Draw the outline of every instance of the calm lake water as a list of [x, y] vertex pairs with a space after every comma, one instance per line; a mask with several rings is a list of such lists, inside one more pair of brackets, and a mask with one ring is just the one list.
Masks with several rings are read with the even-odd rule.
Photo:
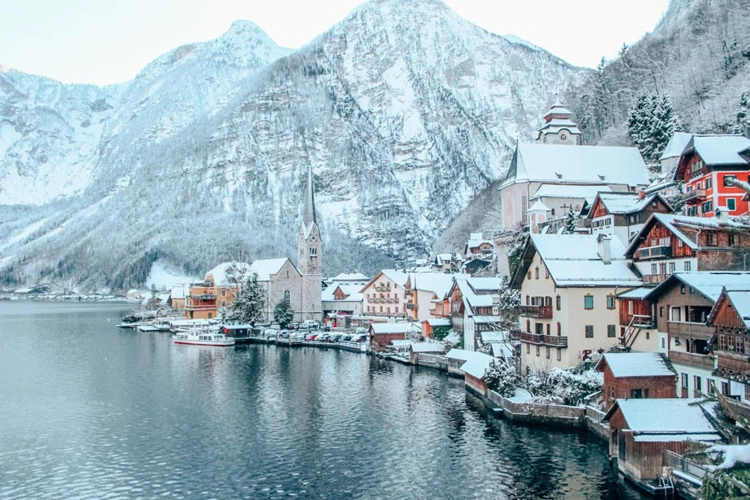
[[126, 305], [0, 302], [0, 498], [283, 498], [450, 498], [570, 499], [641, 498], [634, 490], [614, 480], [604, 444], [585, 433], [564, 433], [514, 425], [486, 414], [480, 401], [464, 392], [463, 382], [428, 369], [414, 369], [361, 354], [331, 350], [250, 345], [224, 348], [173, 345], [168, 334], [141, 333], [116, 328]]

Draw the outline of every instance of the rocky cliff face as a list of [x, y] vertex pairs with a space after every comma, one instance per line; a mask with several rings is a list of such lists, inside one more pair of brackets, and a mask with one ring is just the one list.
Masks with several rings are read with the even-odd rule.
[[[477, 193], [504, 174], [515, 139], [528, 140], [555, 94], [582, 80], [587, 71], [570, 66], [540, 49], [510, 42], [466, 22], [437, 0], [410, 2], [372, 0], [297, 52], [279, 48], [252, 23], [235, 23], [227, 34], [212, 42], [182, 46], [152, 62], [131, 82], [112, 88], [68, 86], [46, 81], [45, 102], [33, 92], [43, 79], [11, 72], [0, 75], [0, 162], [0, 203], [0, 228], [0, 273], [6, 283], [56, 282], [91, 287], [123, 288], [141, 283], [156, 260], [199, 273], [220, 259], [294, 255], [307, 166], [313, 166], [328, 272], [349, 269], [373, 270], [387, 258], [402, 259], [425, 253], [435, 239]], [[40, 181], [44, 163], [29, 152], [21, 168], [11, 154], [33, 139], [27, 128], [17, 126], [48, 109], [55, 118], [37, 123], [35, 138], [47, 137], [35, 151], [67, 158], [66, 169], [55, 169], [62, 181]], [[10, 195], [5, 189], [8, 179], [35, 183], [40, 188]]]

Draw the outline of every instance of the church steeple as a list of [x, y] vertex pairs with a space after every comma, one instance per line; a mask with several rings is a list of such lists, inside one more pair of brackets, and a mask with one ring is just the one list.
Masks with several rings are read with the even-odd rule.
[[549, 110], [543, 117], [545, 123], [537, 133], [536, 143], [555, 144], [565, 144], [576, 145], [581, 144], [581, 132], [577, 125], [572, 119], [572, 112], [565, 107], [556, 96], [555, 101]]
[[307, 319], [322, 320], [322, 252], [321, 241], [315, 208], [312, 169], [308, 167], [307, 183], [305, 196], [303, 218], [300, 228], [298, 240], [298, 268], [300, 272], [302, 281], [302, 309], [299, 313], [302, 320]]

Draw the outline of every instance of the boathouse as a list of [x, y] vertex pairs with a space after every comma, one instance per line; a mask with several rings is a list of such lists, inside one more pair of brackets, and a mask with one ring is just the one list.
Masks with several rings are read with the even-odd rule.
[[667, 365], [665, 360], [659, 353], [626, 353], [607, 353], [602, 356], [596, 366], [596, 370], [603, 373], [603, 397], [605, 410], [611, 408], [617, 399], [676, 398], [676, 375]]

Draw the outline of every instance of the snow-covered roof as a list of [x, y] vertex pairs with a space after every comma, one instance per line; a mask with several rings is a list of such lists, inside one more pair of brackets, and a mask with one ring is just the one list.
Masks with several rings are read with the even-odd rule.
[[707, 165], [734, 165], [739, 164], [746, 165], [750, 162], [737, 153], [750, 148], [750, 139], [741, 135], [694, 135], [691, 142], [686, 147], [685, 152], [689, 152], [692, 147]]
[[394, 348], [399, 349], [410, 349], [411, 347], [415, 342], [411, 340], [406, 340], [396, 339], [391, 341], [391, 344]]
[[726, 296], [744, 323], [746, 328], [750, 328], [750, 290], [747, 290], [747, 284], [744, 290], [726, 290]]
[[386, 269], [381, 272], [394, 282], [399, 285], [404, 286], [406, 283], [408, 277], [407, 273], [393, 269]]
[[610, 184], [619, 184], [633, 186], [645, 186], [649, 184], [648, 170], [637, 148], [631, 147], [587, 146], [578, 146], [543, 144], [518, 144], [516, 154], [508, 176], [508, 180], [536, 182], [593, 184], [601, 185]]
[[475, 315], [477, 316], [471, 316], [475, 324], [487, 324], [496, 323], [500, 321], [500, 317], [498, 316]]
[[676, 398], [668, 399], [618, 399], [603, 419], [607, 420], [619, 407], [627, 424], [629, 431], [636, 433], [636, 441], [668, 442], [681, 441], [688, 439], [700, 441], [720, 441], [720, 436], [707, 418], [698, 404], [700, 399]]
[[278, 273], [284, 265], [290, 259], [286, 258], [278, 258], [274, 259], [256, 260], [251, 266], [251, 272], [257, 273], [258, 281], [268, 281], [272, 275], [278, 274]]
[[451, 288], [454, 280], [454, 274], [449, 274], [437, 272], [427, 272], [423, 273], [414, 273], [410, 275], [411, 287], [415, 290], [432, 291], [439, 297], [444, 297], [445, 295]]
[[453, 348], [446, 354], [446, 358], [450, 359], [466, 361], [468, 360], [477, 358], [483, 356], [487, 356], [481, 353], [474, 351], [470, 351], [461, 349]]
[[[328, 287], [322, 291], [321, 297], [322, 301], [351, 302], [363, 302], [364, 295], [360, 291], [363, 286], [356, 284], [340, 283]], [[343, 299], [336, 299], [334, 295], [337, 289], [340, 289], [347, 297]]]
[[675, 132], [667, 144], [659, 160], [662, 160], [680, 156], [693, 135], [693, 134], [685, 132]]
[[483, 332], [478, 332], [483, 343], [504, 342], [508, 340], [507, 332], [500, 331], [485, 331]]
[[596, 370], [603, 371], [605, 363], [609, 367], [614, 376], [618, 378], [637, 377], [654, 377], [669, 376], [674, 377], [675, 373], [669, 369], [663, 357], [657, 353], [605, 353], [596, 365]]
[[634, 274], [623, 257], [623, 246], [618, 238], [611, 238], [610, 243], [610, 263], [606, 264], [598, 255], [597, 235], [568, 235], [546, 234], [531, 234], [531, 240], [557, 286], [618, 286], [635, 287], [643, 284], [640, 278]]
[[411, 347], [412, 352], [419, 353], [445, 353], [445, 348], [444, 344], [436, 342], [418, 342], [412, 344]]
[[629, 245], [626, 250], [626, 256], [631, 256], [656, 222], [660, 223], [682, 241], [690, 248], [694, 250], [699, 247], [691, 234], [696, 234], [696, 231], [691, 231], [689, 235], [683, 231], [683, 229], [696, 230], [701, 230], [722, 229], [726, 228], [750, 230], [750, 225], [744, 224], [733, 219], [720, 220], [715, 217], [698, 217], [669, 214], [653, 213], [637, 233], [631, 240]]
[[361, 273], [356, 272], [354, 273], [341, 273], [331, 279], [332, 282], [349, 281], [356, 281], [365, 282], [370, 281], [368, 277]]
[[[602, 203], [610, 214], [630, 214], [644, 210], [649, 204], [657, 198], [657, 196], [661, 198], [658, 194], [654, 194], [640, 198], [637, 193], [600, 193], [598, 196]], [[663, 202], [669, 207], [668, 203], [662, 199]]]
[[712, 271], [699, 271], [697, 272], [676, 272], [649, 293], [647, 297], [654, 297], [671, 288], [675, 280], [679, 280], [703, 295], [707, 299], [713, 302], [717, 301], [722, 291], [725, 287], [730, 290], [740, 290], [750, 288], [750, 272]]
[[258, 281], [269, 281], [272, 275], [277, 274], [289, 259], [287, 258], [257, 260], [251, 264], [232, 262], [225, 262], [218, 265], [205, 274], [207, 280], [209, 276], [213, 277], [215, 286], [228, 286], [237, 283], [229, 277], [227, 273], [233, 267], [239, 271], [238, 277], [243, 273], [256, 273]]
[[190, 286], [185, 284], [181, 284], [179, 285], [174, 285], [171, 290], [171, 299], [184, 299], [189, 293]]
[[545, 204], [538, 200], [526, 211], [529, 212], [533, 212], [538, 211], [547, 212], [551, 211], [551, 209], [545, 205]]
[[592, 200], [596, 197], [597, 193], [604, 192], [612, 192], [609, 186], [596, 185], [592, 186], [591, 185], [547, 184], [541, 184], [531, 199], [548, 198], [555, 198], [578, 199]]
[[504, 358], [508, 359], [513, 357], [515, 353], [512, 346], [505, 342], [495, 342], [491, 344], [492, 356], [498, 358]]
[[[457, 280], [456, 283], [460, 289], [463, 301], [469, 311], [472, 311], [474, 307], [491, 307], [493, 304], [493, 295], [487, 295], [477, 294], [471, 285], [470, 280]], [[499, 281], [498, 284], [496, 290], [499, 289]]]
[[633, 289], [617, 295], [618, 299], [644, 299], [648, 294], [654, 290], [654, 287], [642, 286]]
[[235, 268], [240, 273], [245, 273], [249, 271], [251, 266], [249, 264], [242, 262], [224, 262], [219, 264], [210, 270], [205, 274], [205, 278], [207, 281], [209, 276], [212, 276], [215, 286], [227, 286], [231, 284], [236, 284], [236, 281], [230, 280], [227, 273], [230, 268]]
[[486, 371], [494, 359], [493, 357], [483, 353], [475, 352], [473, 354], [460, 368], [464, 372], [476, 378], [480, 379], [484, 377]]
[[410, 322], [401, 322], [397, 323], [374, 323], [370, 326], [374, 334], [394, 334], [412, 332], [421, 333], [421, 328], [415, 324]]

